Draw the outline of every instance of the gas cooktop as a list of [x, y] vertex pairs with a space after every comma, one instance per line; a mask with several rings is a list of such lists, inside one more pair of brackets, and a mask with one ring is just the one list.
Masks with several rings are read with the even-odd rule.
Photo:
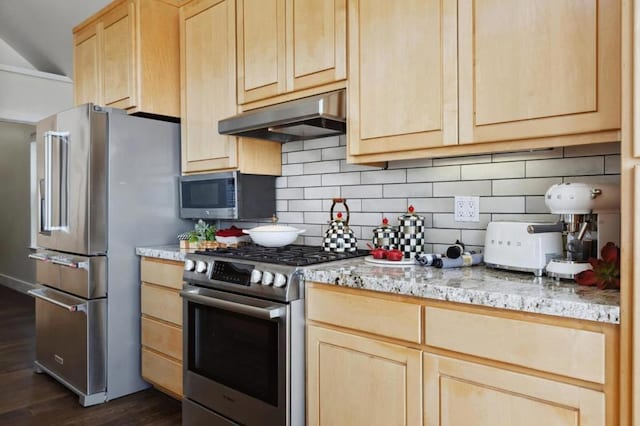
[[258, 262], [292, 266], [305, 266], [347, 259], [364, 256], [368, 254], [368, 250], [358, 250], [351, 252], [325, 252], [322, 248], [314, 246], [297, 245], [294, 244], [275, 248], [264, 247], [255, 245], [248, 245], [235, 248], [209, 249], [195, 252], [196, 254], [213, 256], [221, 258], [241, 259]]

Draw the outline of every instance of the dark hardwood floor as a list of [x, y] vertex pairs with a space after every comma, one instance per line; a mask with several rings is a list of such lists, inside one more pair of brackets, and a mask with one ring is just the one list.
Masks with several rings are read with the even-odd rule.
[[179, 402], [153, 389], [146, 390], [99, 405], [85, 408], [79, 404], [77, 396], [46, 374], [35, 374], [32, 369], [35, 353], [35, 323], [34, 300], [28, 296], [0, 285], [0, 425], [18, 426], [23, 425], [43, 426], [56, 425], [155, 425], [164, 426], [181, 424], [181, 407]]

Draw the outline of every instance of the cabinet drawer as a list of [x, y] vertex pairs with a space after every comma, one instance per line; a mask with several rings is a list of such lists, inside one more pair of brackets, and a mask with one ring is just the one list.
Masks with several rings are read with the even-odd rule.
[[605, 380], [605, 335], [597, 332], [569, 328], [444, 309], [426, 306], [425, 317], [425, 341], [427, 345], [552, 373], [603, 384]]
[[161, 260], [154, 260], [146, 258], [142, 258], [141, 263], [141, 281], [178, 289], [178, 290], [182, 289], [182, 284], [183, 264], [178, 262], [165, 261]]
[[150, 318], [142, 317], [141, 322], [141, 335], [142, 345], [146, 346], [157, 351], [172, 357], [178, 360], [182, 360], [182, 328], [160, 322]]
[[420, 343], [421, 333], [421, 305], [397, 301], [387, 300], [361, 295], [349, 294], [327, 290], [316, 287], [308, 287], [307, 292], [308, 303], [307, 308], [307, 318], [313, 320], [406, 341]]
[[141, 306], [142, 313], [151, 316], [182, 326], [182, 300], [177, 290], [167, 289], [142, 282]]
[[175, 396], [182, 397], [183, 393], [183, 372], [181, 363], [163, 356], [159, 354], [142, 347], [142, 374], [143, 378], [175, 394]]

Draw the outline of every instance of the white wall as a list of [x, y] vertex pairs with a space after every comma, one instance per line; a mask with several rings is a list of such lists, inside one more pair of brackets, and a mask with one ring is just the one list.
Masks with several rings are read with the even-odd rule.
[[0, 38], [0, 120], [27, 123], [35, 123], [45, 117], [65, 109], [70, 108], [73, 104], [73, 83], [68, 77], [41, 72], [36, 70], [14, 50]]

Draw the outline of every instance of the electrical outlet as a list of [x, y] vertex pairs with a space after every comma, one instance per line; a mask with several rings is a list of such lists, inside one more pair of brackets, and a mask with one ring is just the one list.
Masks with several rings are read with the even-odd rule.
[[475, 196], [455, 196], [454, 203], [454, 221], [459, 222], [479, 222], [479, 197]]

